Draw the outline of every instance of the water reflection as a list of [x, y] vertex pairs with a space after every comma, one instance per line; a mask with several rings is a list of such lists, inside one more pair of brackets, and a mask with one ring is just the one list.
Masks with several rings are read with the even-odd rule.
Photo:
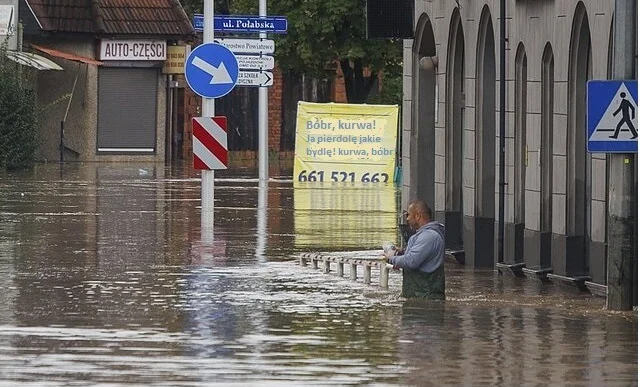
[[354, 183], [350, 184], [326, 182], [322, 183], [314, 182], [312, 183], [296, 183], [294, 190], [294, 219], [296, 238], [296, 246], [319, 249], [339, 250], [365, 248], [379, 248], [383, 241], [397, 241], [397, 206], [396, 201], [397, 191], [392, 184], [380, 184]]
[[261, 262], [265, 262], [266, 258], [267, 232], [267, 222], [268, 216], [267, 212], [268, 206], [268, 181], [260, 180], [258, 189], [257, 224], [257, 235], [256, 250], [255, 257]]
[[[389, 292], [298, 266], [292, 259], [299, 251], [378, 247], [381, 240], [395, 239], [395, 199], [362, 187], [337, 194], [293, 191], [291, 182], [277, 180], [262, 188], [249, 172], [238, 178], [233, 170], [216, 174], [215, 215], [211, 239], [201, 238], [198, 178], [189, 172], [167, 170], [157, 165], [67, 165], [41, 165], [33, 171], [0, 174], [0, 384], [207, 385], [213, 382], [270, 385], [331, 384], [336, 385], [589, 385], [637, 385], [637, 313], [607, 313], [602, 300], [519, 279], [447, 264], [447, 300], [443, 302], [406, 301], [398, 298], [401, 274], [392, 272]], [[350, 202], [336, 211], [331, 205]]]

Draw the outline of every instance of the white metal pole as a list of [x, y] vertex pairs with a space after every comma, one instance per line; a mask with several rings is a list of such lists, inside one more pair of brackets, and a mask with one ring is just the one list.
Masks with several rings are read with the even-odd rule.
[[[267, 95], [268, 89], [265, 87], [259, 87], [259, 136], [259, 179], [262, 181], [267, 181], [269, 177], [268, 174], [268, 93]], [[267, 16], [267, 0], [259, 0], [259, 16]], [[266, 33], [260, 33], [260, 39], [266, 39]]]
[[[201, 228], [201, 239], [213, 242], [214, 209], [214, 170], [203, 170], [201, 174]], [[204, 0], [204, 7], [203, 43], [209, 43], [214, 41], [214, 0]], [[204, 117], [213, 117], [215, 114], [215, 100], [211, 98], [202, 98], [202, 113]]]

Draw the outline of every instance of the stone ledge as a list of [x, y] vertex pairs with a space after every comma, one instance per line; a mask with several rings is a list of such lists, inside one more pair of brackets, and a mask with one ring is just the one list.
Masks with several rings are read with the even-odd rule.
[[523, 274], [528, 278], [540, 282], [549, 282], [548, 275], [553, 272], [553, 268], [544, 268], [538, 267], [528, 268], [524, 267], [522, 270]]
[[555, 274], [548, 274], [549, 280], [555, 285], [566, 288], [577, 289], [582, 292], [588, 291], [585, 282], [591, 280], [591, 276], [581, 276], [583, 275], [569, 277]]
[[593, 295], [606, 298], [608, 294], [608, 286], [606, 285], [596, 283], [589, 281], [585, 281], [584, 284], [587, 288]]
[[496, 268], [500, 274], [509, 274], [516, 277], [520, 277], [524, 276], [523, 270], [525, 267], [525, 262], [514, 263], [516, 262], [500, 262], [496, 264]]
[[464, 265], [465, 263], [465, 257], [464, 250], [446, 250], [445, 253], [445, 258], [450, 261], [453, 262]]

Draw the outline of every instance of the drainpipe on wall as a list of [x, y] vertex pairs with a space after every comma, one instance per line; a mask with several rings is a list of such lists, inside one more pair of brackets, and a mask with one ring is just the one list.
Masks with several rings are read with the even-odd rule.
[[500, 106], [499, 109], [499, 192], [498, 215], [498, 263], [504, 262], [504, 228], [505, 200], [505, 188], [506, 184], [505, 177], [505, 138], [506, 134], [505, 125], [505, 110], [506, 88], [505, 82], [506, 62], [505, 64], [506, 56], [506, 0], [500, 0], [500, 62], [499, 101]]

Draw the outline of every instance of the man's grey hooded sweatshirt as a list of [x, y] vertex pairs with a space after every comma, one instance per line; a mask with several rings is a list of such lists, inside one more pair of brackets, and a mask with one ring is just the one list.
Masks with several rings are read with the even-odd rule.
[[431, 221], [420, 228], [409, 239], [404, 254], [391, 257], [390, 263], [397, 267], [405, 269], [410, 269], [428, 273], [432, 273], [443, 264], [445, 247], [444, 245], [445, 227], [442, 223], [435, 221]]

